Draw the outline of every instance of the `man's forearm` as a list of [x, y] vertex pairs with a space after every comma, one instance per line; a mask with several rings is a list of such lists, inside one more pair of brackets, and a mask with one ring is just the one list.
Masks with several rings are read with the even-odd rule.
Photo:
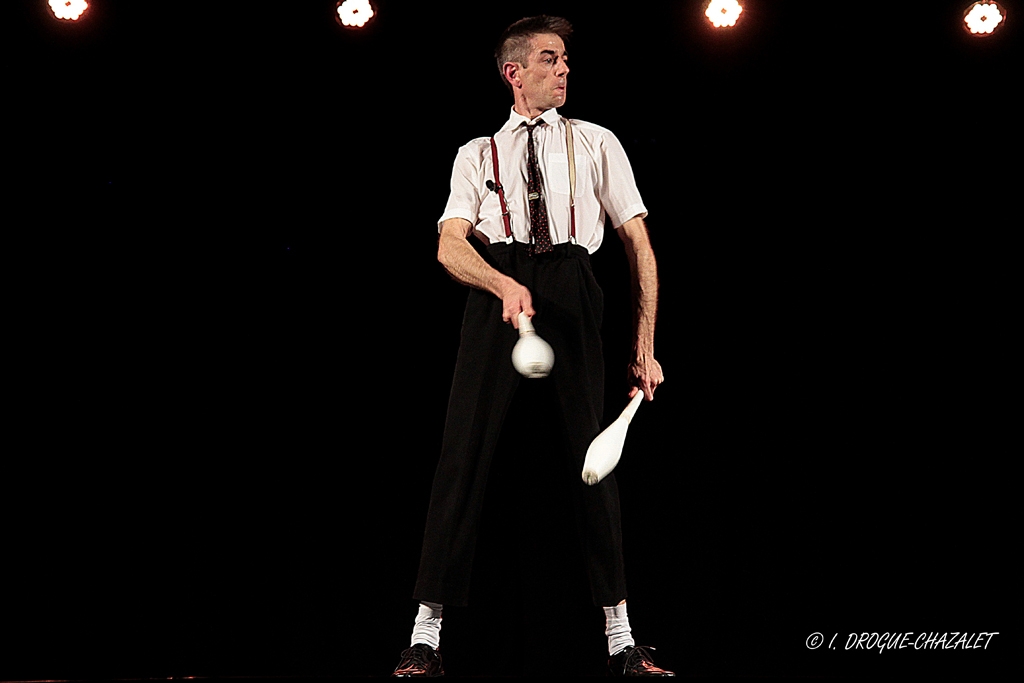
[[509, 286], [516, 283], [513, 279], [490, 266], [473, 247], [464, 236], [453, 230], [442, 230], [439, 240], [438, 253], [438, 260], [453, 278], [463, 284], [490, 292], [501, 299]]
[[653, 252], [650, 248], [636, 255], [632, 264], [633, 276], [633, 310], [635, 337], [634, 348], [638, 355], [653, 356], [654, 335], [657, 312], [658, 284], [656, 264]]
[[654, 357], [654, 330], [657, 313], [658, 283], [656, 262], [643, 219], [638, 216], [626, 222], [617, 230], [624, 243], [631, 273], [634, 334], [633, 357], [630, 361], [629, 371], [633, 387], [630, 396], [642, 390], [647, 400], [653, 400], [654, 391], [665, 379], [659, 362]]
[[502, 301], [502, 319], [518, 330], [518, 316], [521, 312], [531, 317], [535, 314], [532, 304], [532, 298], [528, 288], [489, 265], [467, 240], [473, 229], [469, 222], [462, 219], [451, 219], [443, 223], [439, 239], [438, 260], [453, 278], [466, 285], [490, 292]]
[[653, 357], [653, 349], [658, 297], [658, 281], [656, 260], [652, 249], [644, 231], [643, 238], [637, 238], [627, 241], [626, 251], [631, 271], [632, 289], [632, 303], [634, 338], [634, 350], [638, 357], [643, 356]]

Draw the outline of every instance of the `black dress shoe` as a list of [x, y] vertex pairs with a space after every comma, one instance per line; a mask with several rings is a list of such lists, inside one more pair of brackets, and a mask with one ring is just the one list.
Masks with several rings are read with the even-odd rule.
[[608, 666], [612, 676], [645, 676], [674, 677], [676, 673], [656, 667], [648, 651], [654, 649], [653, 647], [639, 646], [630, 646], [610, 657], [608, 661]]
[[401, 653], [401, 660], [391, 677], [438, 677], [444, 675], [441, 657], [438, 651], [423, 643], [416, 643]]

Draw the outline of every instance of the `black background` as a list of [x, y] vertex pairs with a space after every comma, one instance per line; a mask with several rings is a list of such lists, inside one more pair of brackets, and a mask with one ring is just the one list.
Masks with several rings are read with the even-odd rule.
[[[662, 283], [656, 351], [668, 381], [636, 415], [619, 469], [634, 636], [658, 647], [658, 661], [688, 676], [999, 674], [1019, 649], [1009, 577], [1019, 575], [1009, 496], [1019, 361], [1011, 343], [1019, 286], [1011, 235], [1019, 231], [1020, 174], [1011, 151], [1019, 141], [1019, 34], [1014, 3], [1002, 32], [977, 40], [960, 28], [967, 1], [904, 5], [749, 1], [735, 29], [713, 31], [699, 2], [486, 4], [376, 2], [379, 14], [364, 32], [345, 31], [332, 19], [333, 1], [160, 4], [97, 0], [77, 24], [53, 21], [42, 2], [4, 3], [4, 43], [13, 47], [6, 72], [5, 240], [8, 424], [4, 463], [0, 678], [387, 675], [407, 641], [416, 605], [410, 598], [466, 294], [435, 262], [436, 231], [457, 146], [501, 127], [510, 104], [489, 57], [500, 29], [526, 14], [562, 14], [574, 22], [571, 86], [563, 113], [611, 128], [627, 148], [646, 205]], [[528, 431], [514, 413], [515, 432], [495, 461], [469, 608], [448, 608], [442, 645], [450, 674], [601, 673], [603, 616], [589, 603], [548, 425]], [[624, 369], [629, 345], [628, 269], [611, 232], [593, 262], [606, 296], [607, 420], [625, 405]], [[849, 632], [1000, 631], [986, 651], [844, 651]], [[812, 632], [837, 634], [834, 651], [804, 646]]]

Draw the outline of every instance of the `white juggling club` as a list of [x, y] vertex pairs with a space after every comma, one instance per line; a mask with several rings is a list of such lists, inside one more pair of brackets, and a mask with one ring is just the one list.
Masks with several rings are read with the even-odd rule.
[[547, 376], [553, 367], [554, 359], [554, 354], [551, 346], [537, 335], [528, 316], [521, 311], [518, 315], [518, 326], [520, 337], [515, 346], [512, 353], [512, 364], [519, 373], [528, 378], [542, 378]]
[[597, 484], [613, 470], [620, 458], [629, 423], [644, 397], [644, 391], [638, 391], [617, 419], [594, 439], [588, 449], [582, 472], [583, 481], [587, 484], [592, 486]]

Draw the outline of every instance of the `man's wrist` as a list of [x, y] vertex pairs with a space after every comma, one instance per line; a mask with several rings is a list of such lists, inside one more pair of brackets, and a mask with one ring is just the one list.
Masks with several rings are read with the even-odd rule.
[[518, 282], [511, 277], [499, 272], [498, 273], [494, 292], [498, 297], [503, 299], [515, 289], [520, 286]]
[[634, 362], [639, 363], [645, 362], [645, 361], [654, 357], [653, 348], [653, 343], [647, 344], [636, 344], [633, 348], [633, 354]]

